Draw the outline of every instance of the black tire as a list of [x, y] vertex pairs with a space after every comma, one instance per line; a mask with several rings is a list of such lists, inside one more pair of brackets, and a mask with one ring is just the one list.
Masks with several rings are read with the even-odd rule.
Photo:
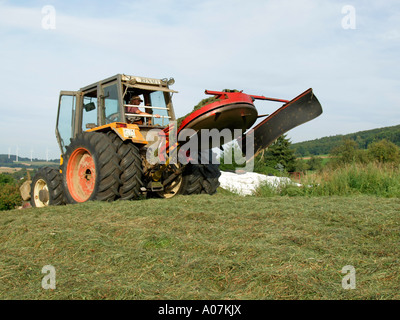
[[113, 144], [120, 159], [119, 165], [121, 169], [119, 192], [119, 196], [121, 200], [127, 200], [138, 199], [140, 196], [141, 190], [140, 190], [143, 185], [142, 178], [143, 180], [143, 171], [141, 158], [139, 148], [130, 141], [122, 141], [114, 132], [110, 131], [107, 135], [109, 136]]
[[93, 200], [102, 201], [114, 201], [119, 195], [120, 174], [119, 159], [116, 149], [111, 140], [106, 134], [95, 132], [84, 132], [79, 134], [72, 140], [64, 156], [64, 161], [62, 170], [64, 187], [66, 199], [68, 203], [73, 203], [84, 202]]
[[62, 177], [58, 169], [48, 167], [40, 168], [33, 178], [31, 186], [31, 196], [30, 203], [32, 207], [43, 207], [51, 205], [61, 205], [65, 203], [64, 197], [64, 193], [62, 183]]
[[204, 151], [203, 155], [208, 153], [209, 159], [209, 164], [202, 164], [201, 155], [199, 155], [199, 164], [193, 164], [189, 163], [184, 170], [182, 179], [183, 179], [180, 193], [184, 195], [203, 194], [207, 194], [211, 195], [216, 193], [217, 189], [220, 185], [219, 180], [221, 173], [219, 168], [219, 164], [214, 164], [216, 160], [215, 154], [210, 150], [208, 151]]

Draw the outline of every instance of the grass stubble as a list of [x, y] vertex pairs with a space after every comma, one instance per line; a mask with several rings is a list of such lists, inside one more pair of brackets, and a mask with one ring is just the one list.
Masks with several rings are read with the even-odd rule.
[[[299, 197], [270, 195], [241, 197], [223, 191], [215, 195], [177, 196], [171, 199], [151, 199], [139, 201], [95, 202], [38, 209], [4, 211], [0, 216], [0, 299], [11, 299], [235, 299], [253, 300], [266, 299], [330, 299], [400, 299], [399, 252], [400, 202], [398, 198], [379, 197], [370, 195]], [[41, 272], [44, 265], [53, 265], [56, 271], [56, 290], [44, 290], [41, 285], [44, 276]], [[356, 274], [356, 290], [344, 290], [341, 283], [345, 275], [340, 271], [347, 265], [355, 266]]]

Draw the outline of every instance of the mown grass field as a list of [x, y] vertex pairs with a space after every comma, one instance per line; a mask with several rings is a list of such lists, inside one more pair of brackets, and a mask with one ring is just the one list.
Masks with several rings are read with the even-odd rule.
[[[180, 196], [168, 200], [152, 199], [129, 202], [100, 203], [96, 202], [47, 208], [5, 211], [0, 213], [0, 299], [244, 299], [400, 299], [399, 243], [400, 239], [399, 198], [383, 198], [371, 196], [292, 197], [280, 196], [266, 197], [242, 197], [221, 192], [216, 195]], [[56, 269], [56, 290], [42, 289], [42, 267], [50, 264]], [[356, 290], [342, 289], [342, 268], [348, 265], [354, 266], [356, 273]]]

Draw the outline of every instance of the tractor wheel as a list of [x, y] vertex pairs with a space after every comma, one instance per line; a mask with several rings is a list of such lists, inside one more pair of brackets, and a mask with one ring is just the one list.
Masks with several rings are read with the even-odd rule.
[[[174, 176], [176, 177], [171, 180], [171, 181], [164, 186], [164, 190], [156, 193], [159, 197], [164, 198], [171, 198], [178, 194], [180, 194], [182, 189], [182, 181], [183, 183], [182, 173], [179, 174]], [[180, 169], [180, 165], [178, 164], [171, 164], [173, 165], [168, 165], [167, 169], [163, 172], [163, 176], [161, 181], [164, 181], [173, 175], [176, 171]]]
[[60, 205], [64, 204], [64, 195], [62, 183], [62, 177], [59, 170], [53, 168], [47, 167], [43, 167], [38, 170], [32, 181], [31, 188], [31, 197], [30, 202], [33, 207], [45, 207], [51, 205]]
[[64, 162], [62, 170], [63, 174], [63, 181], [66, 198], [68, 203], [78, 203], [92, 200], [107, 201], [114, 201], [119, 195], [118, 187], [120, 182], [119, 179], [120, 173], [119, 158], [116, 152], [115, 147], [109, 137], [105, 134], [97, 132], [83, 132], [71, 141], [64, 156]]
[[121, 200], [127, 200], [136, 199], [140, 197], [140, 189], [143, 185], [142, 179], [143, 177], [143, 173], [141, 157], [139, 152], [139, 148], [131, 142], [127, 141], [122, 141], [114, 132], [110, 131], [107, 135], [109, 136], [116, 149], [118, 155], [120, 159], [121, 174], [120, 177], [119, 196]]
[[215, 163], [215, 155], [210, 149], [209, 154], [209, 164], [201, 164], [201, 158], [199, 155], [199, 164], [188, 164], [183, 172], [181, 194], [187, 195], [198, 194], [209, 194], [211, 195], [215, 193], [220, 184], [218, 180], [221, 174], [219, 167], [219, 164], [212, 164]]

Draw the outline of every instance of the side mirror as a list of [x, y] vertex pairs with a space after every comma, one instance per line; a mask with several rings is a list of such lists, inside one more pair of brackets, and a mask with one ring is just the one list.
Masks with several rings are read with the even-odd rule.
[[96, 106], [94, 102], [90, 102], [86, 104], [84, 104], [84, 108], [86, 112], [92, 111], [92, 110], [96, 109]]

